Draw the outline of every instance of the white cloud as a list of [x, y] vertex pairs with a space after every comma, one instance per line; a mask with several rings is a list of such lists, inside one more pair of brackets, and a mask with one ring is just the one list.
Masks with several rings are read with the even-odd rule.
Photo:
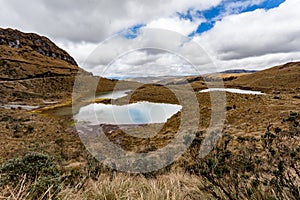
[[[154, 52], [150, 50], [138, 50], [139, 46], [149, 47], [158, 46], [162, 49], [170, 49], [174, 52], [184, 55], [185, 59], [189, 60], [206, 70], [212, 70], [211, 65], [203, 66], [203, 64], [210, 62], [204, 51], [199, 50], [194, 41], [198, 42], [206, 51], [214, 61], [220, 70], [231, 68], [239, 68], [258, 69], [297, 59], [300, 55], [300, 11], [298, 1], [288, 0], [276, 8], [266, 11], [262, 9], [242, 14], [238, 14], [240, 10], [248, 6], [260, 3], [264, 0], [250, 0], [234, 2], [226, 1], [224, 14], [217, 16], [223, 20], [217, 22], [213, 29], [190, 40], [179, 35], [152, 31], [151, 36], [143, 34], [143, 30], [150, 28], [160, 28], [177, 32], [186, 35], [196, 30], [199, 25], [204, 19], [198, 18], [193, 21], [179, 18], [175, 12], [186, 13], [190, 8], [192, 13], [198, 10], [204, 10], [220, 4], [221, 0], [200, 1], [196, 0], [156, 0], [152, 1], [124, 0], [107, 1], [103, 0], [79, 0], [75, 2], [70, 0], [59, 1], [55, 0], [33, 0], [29, 2], [14, 0], [0, 0], [0, 26], [17, 28], [23, 31], [32, 31], [49, 37], [70, 53], [82, 67], [95, 73], [100, 73], [102, 67], [112, 62], [115, 70], [112, 74], [121, 74], [131, 70], [138, 72], [138, 68], [144, 68], [146, 73], [169, 73], [174, 72], [183, 74], [192, 72], [185, 60], [171, 53], [161, 52]], [[96, 49], [100, 42], [114, 34], [138, 24], [146, 24], [136, 38], [130, 39], [119, 37], [101, 43], [101, 48]], [[118, 58], [122, 53], [126, 53], [124, 57]], [[131, 49], [137, 49], [133, 52], [127, 52]]]
[[[164, 52], [157, 53], [156, 55], [149, 55], [147, 51], [136, 51], [130, 53], [119, 59], [114, 62], [106, 68], [106, 66], [102, 66], [100, 65], [94, 68], [94, 69], [99, 75], [111, 77], [132, 77], [137, 76], [137, 77], [160, 76], [176, 76], [193, 74], [197, 74], [197, 72], [187, 61], [180, 57], [170, 53]], [[136, 57], [138, 56], [140, 62], [136, 63]]]
[[79, 66], [84, 66], [85, 64], [85, 62], [89, 55], [95, 50], [98, 45], [94, 43], [90, 43], [84, 42], [76, 43], [65, 41], [64, 42], [60, 41], [56, 43], [60, 48], [67, 50], [67, 52], [75, 58], [76, 58], [77, 61]]
[[231, 14], [237, 14], [241, 12], [239, 11], [246, 9], [246, 8], [254, 5], [258, 5], [262, 3], [267, 0], [245, 0], [243, 1], [234, 1], [226, 3], [225, 8], [225, 13], [222, 15], [225, 16]]
[[196, 30], [199, 25], [200, 24], [206, 20], [204, 19], [196, 19], [193, 21], [182, 19], [181, 19], [177, 17], [170, 18], [162, 18], [152, 21], [149, 23], [148, 23], [146, 27], [149, 28], [157, 28], [169, 30], [177, 32], [187, 36], [188, 35]]
[[[235, 67], [242, 68], [246, 66], [249, 68], [259, 68], [269, 66], [272, 64], [276, 64], [276, 61], [285, 62], [290, 61], [292, 56], [286, 56], [289, 55], [297, 56], [300, 51], [300, 22], [299, 24], [300, 17], [299, 6], [298, 2], [292, 0], [288, 0], [276, 8], [266, 11], [262, 9], [240, 14], [228, 16], [221, 21], [217, 22], [213, 29], [195, 38], [198, 43], [203, 46], [215, 61], [221, 68]], [[293, 59], [299, 58], [298, 56]]]
[[29, 4], [27, 1], [11, 0], [0, 0], [0, 12], [1, 26], [8, 27], [18, 28], [24, 31], [32, 31], [49, 36], [57, 40], [61, 39], [76, 42], [100, 42], [116, 32], [126, 29], [137, 24], [145, 24], [163, 17], [167, 18], [174, 15], [177, 12], [186, 12], [189, 8], [200, 9], [207, 9], [220, 3], [221, 0], [200, 1], [196, 0], [154, 0], [150, 1], [128, 0], [116, 0], [112, 1], [104, 0], [51, 0], [31, 0]]
[[[96, 56], [91, 57], [89, 56], [102, 41], [108, 38], [112, 35], [137, 24], [145, 24], [149, 27], [163, 28], [175, 31], [184, 34], [188, 34], [195, 30], [201, 21], [199, 20], [192, 22], [188, 20], [180, 19], [175, 12], [186, 12], [190, 9], [201, 10], [206, 9], [219, 4], [221, 0], [200, 1], [196, 0], [157, 0], [149, 1], [127, 0], [116, 0], [112, 1], [102, 0], [66, 0], [62, 1], [56, 0], [31, 0], [30, 3], [24, 1], [12, 0], [8, 1], [4, 0], [0, 0], [0, 26], [7, 27], [17, 28], [23, 31], [35, 32], [49, 37], [61, 47], [67, 50], [76, 59], [79, 64], [88, 70], [95, 72], [94, 66], [112, 61], [120, 52], [124, 52], [133, 45], [132, 41], [123, 38], [119, 38], [109, 43], [101, 53], [101, 59]], [[161, 36], [157, 35], [155, 40], [152, 40], [153, 43], [162, 43], [162, 47], [174, 46], [176, 38], [169, 38], [163, 42]], [[138, 39], [145, 43], [146, 41], [140, 37]]]
[[[134, 75], [139, 76], [153, 76], [182, 75], [203, 73], [207, 72], [207, 66], [203, 67], [203, 64], [209, 63], [210, 61], [204, 51], [195, 43], [186, 37], [178, 33], [171, 31], [158, 29], [142, 28], [136, 38], [128, 40], [120, 35], [117, 35], [101, 44], [89, 56], [85, 67], [90, 69], [95, 74], [99, 75], [125, 77]], [[197, 70], [191, 65], [193, 64], [197, 66]], [[109, 66], [108, 70], [105, 69]]]

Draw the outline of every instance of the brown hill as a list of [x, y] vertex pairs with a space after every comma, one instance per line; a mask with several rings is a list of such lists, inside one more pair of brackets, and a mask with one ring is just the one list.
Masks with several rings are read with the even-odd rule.
[[73, 65], [77, 65], [76, 61], [65, 51], [56, 46], [52, 41], [47, 38], [43, 36], [40, 36], [34, 33], [24, 33], [17, 30], [9, 29], [4, 29], [0, 28], [0, 45], [5, 45], [16, 49], [24, 47], [29, 47], [33, 50], [43, 55], [54, 58], [58, 58], [67, 62]]
[[52, 42], [48, 38], [31, 33], [23, 33], [17, 30], [7, 29], [0, 29], [0, 80], [4, 81], [17, 80], [23, 80], [33, 78], [39, 78], [63, 76], [67, 76], [75, 74], [80, 70], [75, 61], [68, 53], [58, 47]]
[[266, 92], [275, 91], [285, 91], [300, 90], [300, 62], [291, 62], [286, 64], [278, 66], [273, 67], [268, 69], [251, 74], [238, 77], [238, 78], [225, 84], [229, 86], [245, 88], [249, 88], [261, 90]]
[[52, 41], [45, 37], [32, 33], [23, 33], [17, 30], [7, 29], [0, 29], [0, 102], [31, 101], [34, 99], [59, 100], [69, 96], [72, 93], [75, 77], [79, 71], [84, 76], [90, 77], [93, 75], [78, 67], [76, 61], [65, 51], [56, 46]]

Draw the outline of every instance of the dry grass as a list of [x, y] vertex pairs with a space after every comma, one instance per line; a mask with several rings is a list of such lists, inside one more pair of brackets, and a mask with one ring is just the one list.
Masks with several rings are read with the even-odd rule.
[[[100, 175], [97, 181], [87, 178], [82, 180], [77, 186], [73, 187], [63, 186], [57, 197], [64, 200], [72, 199], [75, 200], [101, 199], [110, 200], [116, 199], [157, 200], [171, 200], [194, 199], [215, 199], [209, 193], [201, 189], [206, 182], [199, 177], [189, 175], [182, 173], [173, 173], [166, 175], [162, 175], [156, 178], [148, 179], [140, 175], [135, 176], [126, 174], [117, 173], [112, 176], [105, 174]], [[8, 186], [0, 192], [0, 199], [11, 199], [15, 200], [28, 199], [32, 199], [28, 190], [28, 185], [25, 184], [26, 176], [16, 187], [12, 188]], [[39, 199], [53, 199], [53, 194], [51, 194], [51, 186], [46, 192], [40, 195]]]
[[[6, 186], [0, 193], [0, 199], [14, 200], [33, 199], [46, 200], [50, 199], [73, 200], [92, 200], [96, 199], [107, 200], [132, 199], [137, 200], [174, 200], [223, 199], [231, 199], [224, 192], [226, 190], [218, 185], [207, 180], [206, 178], [187, 174], [182, 172], [172, 172], [168, 174], [158, 176], [155, 178], [146, 178], [141, 175], [131, 175], [119, 173], [115, 173], [114, 175], [102, 174], [98, 177], [98, 180], [94, 180], [90, 178], [84, 178], [75, 186], [62, 185], [60, 190], [56, 195], [52, 190], [52, 185], [45, 192], [40, 193], [38, 197], [32, 197], [29, 188], [31, 184], [27, 182], [25, 176], [16, 187]], [[283, 199], [291, 199], [286, 191], [283, 191], [279, 197], [272, 189], [266, 191], [264, 187], [255, 188], [253, 187], [248, 189], [255, 192], [251, 199]], [[250, 199], [247, 195], [243, 194], [243, 188], [241, 188], [241, 192], [238, 197], [232, 199]], [[221, 182], [225, 185], [230, 184], [225, 181]]]
[[18, 200], [29, 199], [41, 199], [39, 200], [46, 199], [53, 199], [55, 195], [55, 193], [52, 193], [53, 186], [50, 186], [44, 193], [40, 194], [38, 198], [36, 197], [32, 197], [32, 191], [30, 191], [30, 185], [34, 185], [36, 183], [28, 183], [25, 175], [20, 181], [18, 185], [14, 187], [12, 187], [8, 185], [1, 190], [3, 191], [0, 191], [0, 199]]
[[227, 82], [229, 86], [238, 87], [249, 87], [253, 89], [257, 89], [269, 92], [273, 90], [280, 90], [281, 92], [286, 91], [291, 91], [295, 89], [299, 88], [300, 76], [300, 62], [292, 62], [294, 63], [289, 63], [282, 65], [274, 67], [261, 71], [252, 74], [241, 76], [231, 82]]
[[130, 199], [143, 199], [147, 200], [154, 199], [190, 199], [189, 195], [196, 191], [199, 179], [195, 177], [185, 176], [182, 174], [174, 174], [161, 176], [155, 179], [147, 179], [141, 176], [132, 177], [128, 175], [122, 174], [118, 174], [113, 177], [102, 175], [99, 177], [99, 181], [87, 180], [84, 189], [73, 188], [69, 188], [62, 191], [59, 195], [63, 199]]

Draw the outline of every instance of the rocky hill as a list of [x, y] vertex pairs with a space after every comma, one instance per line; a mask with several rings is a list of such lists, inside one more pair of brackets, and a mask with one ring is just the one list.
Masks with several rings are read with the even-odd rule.
[[29, 47], [33, 50], [43, 55], [54, 58], [58, 58], [67, 62], [73, 65], [77, 65], [76, 61], [65, 51], [56, 46], [52, 41], [47, 38], [43, 36], [40, 36], [34, 33], [24, 33], [17, 30], [9, 29], [4, 29], [0, 28], [0, 45], [5, 45], [17, 49], [25, 47]]
[[60, 99], [70, 95], [72, 91], [75, 78], [78, 72], [86, 76], [91, 76], [92, 74], [85, 71], [79, 67], [74, 59], [65, 51], [56, 46], [52, 41], [45, 37], [32, 33], [24, 33], [17, 30], [0, 28], [0, 102], [25, 101], [32, 101], [32, 99]]
[[23, 33], [17, 30], [7, 29], [0, 29], [0, 80], [10, 81], [11, 80], [21, 80], [33, 78], [40, 78], [62, 76], [76, 74], [80, 69], [77, 65], [76, 61], [65, 51], [56, 46], [54, 43], [47, 38], [33, 33]]

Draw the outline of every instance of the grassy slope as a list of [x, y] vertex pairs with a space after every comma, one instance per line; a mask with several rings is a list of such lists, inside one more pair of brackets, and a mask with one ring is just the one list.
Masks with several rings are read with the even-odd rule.
[[253, 88], [260, 89], [267, 91], [276, 90], [294, 90], [298, 88], [299, 90], [300, 82], [300, 62], [296, 62], [294, 63], [289, 63], [282, 65], [274, 67], [248, 75], [241, 76], [229, 83], [230, 85], [237, 86], [249, 87]]

